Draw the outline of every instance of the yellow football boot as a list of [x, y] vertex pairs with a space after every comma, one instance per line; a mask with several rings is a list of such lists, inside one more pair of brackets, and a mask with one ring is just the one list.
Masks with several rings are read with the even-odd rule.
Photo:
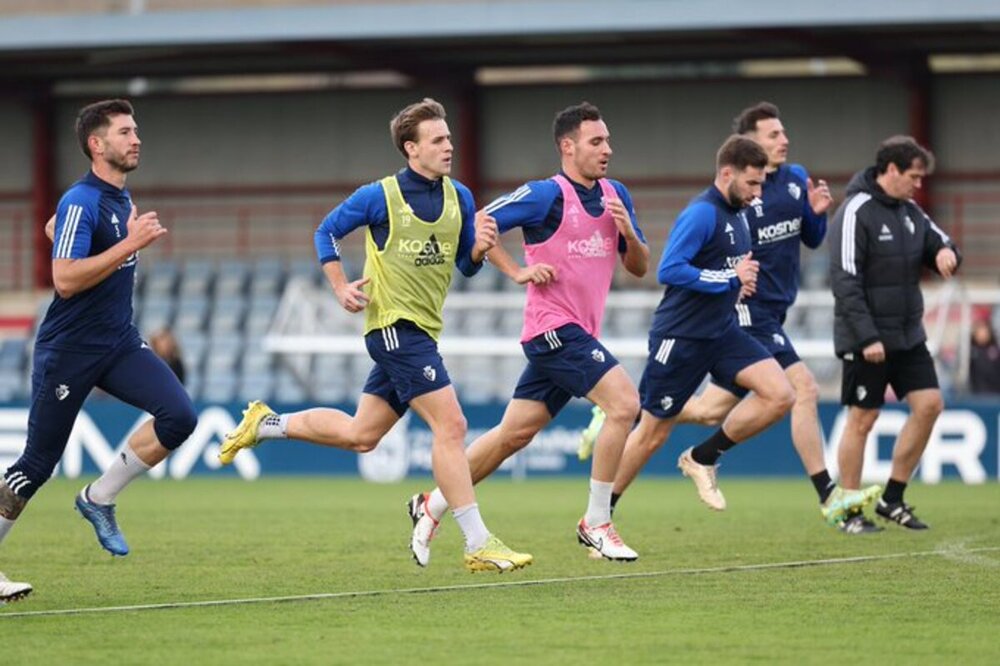
[[248, 408], [243, 411], [243, 417], [236, 429], [227, 434], [220, 447], [219, 460], [224, 466], [232, 463], [237, 453], [242, 449], [255, 447], [261, 442], [258, 438], [259, 425], [264, 418], [275, 415], [274, 411], [262, 401], [253, 401], [248, 404]]
[[491, 534], [484, 545], [478, 550], [465, 554], [464, 559], [465, 568], [471, 572], [482, 571], [490, 571], [503, 572], [523, 568], [533, 562], [532, 555], [525, 553], [519, 553], [512, 550], [496, 537]]

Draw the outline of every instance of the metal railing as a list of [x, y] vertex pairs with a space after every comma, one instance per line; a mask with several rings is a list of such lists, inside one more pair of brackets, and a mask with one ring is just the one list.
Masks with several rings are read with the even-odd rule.
[[[361, 331], [363, 314], [348, 314], [342, 309], [328, 287], [318, 287], [303, 281], [293, 281], [287, 286], [272, 324], [262, 343], [266, 351], [294, 358], [301, 366], [304, 357], [323, 354], [364, 355], [366, 351]], [[995, 308], [1000, 306], [1000, 288], [970, 288], [957, 279], [925, 288], [925, 324], [928, 334], [928, 347], [938, 361], [938, 369], [946, 386], [964, 388], [968, 380], [972, 308], [985, 305]], [[804, 327], [785, 326], [798, 353], [808, 365], [835, 362], [832, 338], [833, 294], [824, 290], [801, 291], [787, 322], [808, 321], [810, 310], [823, 310], [826, 314], [821, 320], [830, 322], [829, 331], [804, 333]], [[446, 328], [438, 345], [444, 357], [522, 357], [522, 351], [516, 334], [465, 334]], [[519, 314], [524, 310], [524, 292], [457, 292], [449, 295], [445, 305], [445, 322], [450, 313], [491, 311]], [[618, 310], [635, 310], [650, 316], [662, 296], [661, 291], [643, 290], [612, 291], [608, 297], [606, 321], [615, 317]], [[619, 359], [645, 359], [648, 354], [647, 331], [643, 329], [630, 336], [602, 335], [602, 341]], [[838, 385], [830, 372], [818, 377], [825, 398], [837, 395]]]

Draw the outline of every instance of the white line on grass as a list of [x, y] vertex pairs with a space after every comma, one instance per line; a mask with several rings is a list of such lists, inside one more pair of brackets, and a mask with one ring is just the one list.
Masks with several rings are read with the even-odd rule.
[[967, 549], [955, 544], [936, 550], [849, 557], [710, 567], [555, 578], [413, 588], [397, 588], [283, 596], [148, 604], [124, 606], [98, 607], [0, 613], [0, 618], [54, 616], [223, 606], [370, 597], [393, 595], [448, 592], [480, 589], [521, 587], [610, 580], [635, 579], [674, 576], [773, 570], [847, 564], [916, 557], [939, 556], [954, 559], [958, 551], [968, 554], [1000, 551], [1000, 546]]

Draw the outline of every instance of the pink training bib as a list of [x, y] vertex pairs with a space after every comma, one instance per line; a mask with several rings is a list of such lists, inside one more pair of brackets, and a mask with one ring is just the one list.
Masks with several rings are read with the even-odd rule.
[[[563, 213], [561, 223], [555, 234], [543, 243], [523, 246], [527, 265], [542, 263], [551, 264], [556, 270], [556, 280], [546, 285], [527, 284], [527, 295], [521, 341], [525, 342], [543, 333], [571, 323], [577, 324], [594, 337], [599, 338], [602, 319], [617, 259], [618, 249], [618, 230], [611, 213], [606, 210], [598, 217], [591, 216], [584, 208], [572, 184], [561, 174], [552, 177], [560, 187], [563, 197]], [[605, 200], [619, 199], [617, 193], [606, 179], [599, 180]]]

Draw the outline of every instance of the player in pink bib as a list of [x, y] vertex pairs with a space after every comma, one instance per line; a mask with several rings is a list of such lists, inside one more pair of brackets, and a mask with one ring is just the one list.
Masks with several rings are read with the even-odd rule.
[[[627, 435], [639, 412], [638, 391], [615, 357], [598, 341], [605, 305], [619, 255], [627, 272], [641, 278], [648, 270], [649, 250], [637, 223], [630, 196], [623, 184], [605, 177], [612, 152], [607, 127], [595, 105], [585, 103], [565, 109], [554, 118], [554, 138], [561, 157], [562, 172], [548, 179], [530, 182], [489, 204], [484, 211], [495, 218], [501, 233], [520, 226], [523, 236], [526, 267], [522, 267], [498, 245], [488, 253], [489, 261], [519, 284], [528, 285], [521, 344], [528, 361], [500, 424], [474, 441], [467, 452], [474, 483], [488, 476], [512, 455], [527, 445], [558, 413], [572, 397], [583, 397], [609, 411], [595, 448], [587, 511], [577, 525], [577, 540], [605, 559], [631, 561], [639, 556], [621, 540], [611, 520], [610, 503], [612, 488]], [[439, 490], [415, 495], [408, 505], [414, 525], [410, 547], [418, 562], [429, 560], [430, 542], [448, 506]]]
[[[522, 344], [568, 324], [576, 324], [594, 338], [599, 337], [606, 302], [617, 261], [618, 229], [611, 211], [606, 207], [597, 217], [588, 213], [570, 181], [560, 173], [550, 179], [557, 184], [563, 199], [562, 215], [554, 234], [542, 243], [524, 244], [525, 261], [528, 266], [548, 265], [559, 279], [537, 284], [531, 280], [527, 284], [527, 295], [521, 339]], [[612, 185], [604, 178], [597, 181], [604, 201], [620, 202], [620, 198]]]

